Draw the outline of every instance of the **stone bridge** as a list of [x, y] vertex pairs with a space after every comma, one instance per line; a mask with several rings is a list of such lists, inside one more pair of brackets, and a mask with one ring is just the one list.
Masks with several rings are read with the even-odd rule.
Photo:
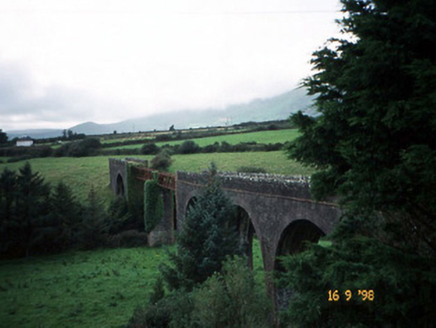
[[[255, 234], [259, 241], [263, 258], [264, 268], [268, 271], [280, 267], [275, 258], [281, 255], [299, 252], [304, 246], [303, 241], [309, 241], [316, 242], [322, 236], [331, 232], [342, 213], [334, 202], [317, 202], [311, 199], [308, 178], [266, 174], [251, 174], [219, 173], [221, 186], [238, 209], [237, 226], [241, 239], [245, 240], [251, 264], [252, 241]], [[178, 229], [182, 227], [185, 216], [189, 207], [194, 203], [195, 198], [208, 181], [208, 173], [201, 173], [176, 172], [176, 175], [160, 174], [159, 179], [159, 184], [162, 188], [162, 194], [165, 209], [163, 218], [154, 231], [149, 234], [148, 240], [150, 245], [173, 243]], [[146, 169], [146, 163], [140, 163], [127, 160], [120, 160], [110, 159], [110, 167], [111, 187], [115, 195], [130, 198], [142, 192], [144, 181], [152, 178], [151, 170]]]

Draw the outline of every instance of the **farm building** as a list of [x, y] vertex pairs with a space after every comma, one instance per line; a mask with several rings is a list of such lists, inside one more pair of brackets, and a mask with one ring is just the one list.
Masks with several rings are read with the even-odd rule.
[[18, 147], [28, 147], [33, 145], [33, 140], [28, 136], [24, 136], [22, 137], [21, 137], [17, 140], [16, 145]]

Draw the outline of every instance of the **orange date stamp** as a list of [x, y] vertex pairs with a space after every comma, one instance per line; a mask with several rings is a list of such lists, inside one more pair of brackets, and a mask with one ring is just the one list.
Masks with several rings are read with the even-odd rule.
[[328, 301], [332, 302], [336, 302], [344, 298], [346, 302], [350, 301], [353, 297], [356, 298], [356, 297], [362, 301], [368, 301], [372, 302], [375, 298], [375, 294], [373, 290], [359, 289], [358, 291], [353, 294], [354, 293], [350, 290], [346, 290], [343, 294], [338, 290], [329, 290], [328, 293]]

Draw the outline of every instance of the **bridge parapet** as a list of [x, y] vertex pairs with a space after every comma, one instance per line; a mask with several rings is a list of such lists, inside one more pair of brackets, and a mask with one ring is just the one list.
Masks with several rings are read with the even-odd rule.
[[[262, 195], [273, 195], [276, 197], [281, 197], [292, 198], [296, 200], [311, 200], [310, 190], [310, 177], [302, 176], [289, 176], [274, 174], [244, 173], [222, 172], [218, 172], [218, 176], [221, 183], [221, 187], [225, 190], [237, 192], [252, 193]], [[207, 172], [198, 173], [186, 172], [177, 171], [177, 183], [182, 183], [194, 185], [198, 187], [205, 186], [208, 182], [209, 176]]]

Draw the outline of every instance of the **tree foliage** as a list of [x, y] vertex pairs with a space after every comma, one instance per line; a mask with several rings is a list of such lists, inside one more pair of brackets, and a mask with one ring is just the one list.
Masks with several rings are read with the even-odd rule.
[[145, 232], [149, 233], [153, 231], [162, 218], [163, 214], [163, 206], [162, 191], [158, 184], [157, 175], [156, 175], [153, 180], [149, 180], [144, 183], [144, 218]]
[[231, 223], [236, 217], [235, 209], [229, 199], [220, 187], [218, 179], [216, 175], [216, 167], [212, 164], [210, 171], [210, 180], [208, 185], [199, 196], [194, 206], [191, 207], [187, 214], [181, 231], [178, 238], [178, 253], [170, 255], [170, 265], [164, 265], [162, 268], [162, 273], [170, 289], [182, 289], [191, 290], [197, 284], [203, 282], [215, 272], [219, 272], [226, 257], [230, 255], [237, 255], [241, 253], [238, 236]]
[[[315, 105], [320, 115], [313, 118], [299, 113], [291, 118], [303, 134], [287, 147], [290, 157], [318, 169], [311, 179], [312, 193], [318, 200], [330, 195], [336, 195], [344, 209], [344, 217], [330, 237], [334, 245], [326, 248], [315, 246], [306, 252], [284, 260], [284, 267], [289, 270], [280, 275], [281, 286], [294, 293], [285, 312], [284, 321], [303, 327], [357, 326], [361, 327], [408, 326], [431, 327], [434, 323], [435, 300], [431, 296], [435, 290], [434, 260], [436, 252], [436, 142], [434, 136], [436, 129], [436, 58], [431, 51], [436, 45], [436, 8], [431, 0], [394, 1], [386, 0], [341, 0], [346, 17], [340, 23], [345, 34], [344, 39], [331, 39], [329, 45], [315, 52], [312, 61], [316, 73], [303, 82], [311, 95], [316, 95]], [[328, 289], [343, 291], [349, 289], [356, 293], [360, 289], [374, 289], [376, 297], [375, 303], [353, 301], [328, 302]]]
[[7, 144], [8, 140], [8, 138], [7, 133], [2, 131], [2, 129], [0, 129], [0, 145], [2, 145]]
[[341, 22], [343, 31], [347, 32], [345, 39], [332, 39], [327, 47], [316, 52], [312, 61], [316, 73], [304, 82], [311, 95], [317, 95], [315, 105], [321, 115], [316, 118], [306, 116], [300, 113], [292, 117], [292, 121], [300, 128], [302, 135], [287, 148], [291, 157], [320, 170], [312, 176], [312, 192], [319, 199], [331, 194], [342, 195], [342, 204], [346, 205], [348, 210], [363, 215], [370, 215], [376, 211], [396, 214], [389, 218], [398, 217], [397, 213], [402, 213], [402, 222], [407, 221], [409, 230], [423, 243], [434, 252], [436, 248], [435, 240], [432, 236], [435, 232], [436, 204], [433, 200], [436, 196], [436, 140], [433, 136], [436, 129], [436, 58], [430, 50], [436, 47], [436, 10], [431, 0], [397, 1], [379, 0], [373, 1], [342, 0], [347, 15]]

